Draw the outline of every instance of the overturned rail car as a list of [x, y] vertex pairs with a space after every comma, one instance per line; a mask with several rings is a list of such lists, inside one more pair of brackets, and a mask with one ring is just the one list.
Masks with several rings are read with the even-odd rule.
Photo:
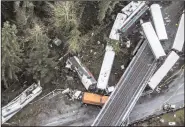
[[121, 13], [118, 13], [118, 14], [114, 23], [112, 29], [110, 33], [109, 38], [115, 40], [119, 40], [120, 36], [120, 34], [124, 34], [128, 32], [127, 30], [132, 28], [134, 25], [137, 20], [138, 22], [138, 20], [149, 8], [145, 1], [133, 1], [131, 2], [121, 10]]
[[79, 59], [75, 56], [71, 57], [66, 61], [66, 68], [68, 68], [78, 73], [78, 75], [82, 83], [87, 90], [94, 90], [96, 87], [97, 82], [92, 74], [85, 66], [86, 65], [83, 65]]
[[120, 36], [120, 34], [118, 30], [119, 30], [126, 19], [127, 17], [127, 15], [120, 13], [118, 13], [115, 21], [113, 25], [112, 29], [110, 33], [109, 38], [115, 40], [119, 40]]
[[106, 46], [106, 50], [102, 65], [99, 76], [97, 83], [97, 89], [102, 90], [106, 90], [108, 83], [109, 79], [113, 64], [115, 55], [115, 52], [113, 51], [113, 47], [112, 47], [108, 45]]
[[172, 48], [174, 50], [178, 52], [182, 52], [183, 47], [184, 43], [184, 11], [182, 15], [183, 16], [181, 16], [179, 24], [176, 35], [174, 41]]
[[151, 23], [152, 22], [145, 22], [147, 23], [142, 23], [142, 28], [146, 37], [146, 38], [148, 41], [148, 43], [156, 59], [156, 60], [160, 60], [164, 58], [166, 55], [166, 54], [157, 36]]
[[2, 120], [2, 124], [8, 120], [12, 117], [17, 113], [30, 102], [42, 92], [42, 87], [40, 85], [40, 80], [39, 83], [35, 84], [35, 83], [33, 84], [24, 91], [18, 96], [6, 105], [7, 106], [2, 107], [1, 114], [2, 119], [0, 120]]
[[150, 88], [154, 90], [162, 80], [167, 74], [177, 61], [179, 58], [179, 56], [173, 51], [171, 51], [168, 56], [164, 62], [160, 67], [154, 74], [149, 81], [148, 84], [150, 87]]
[[159, 4], [153, 4], [150, 6], [150, 10], [154, 25], [155, 30], [158, 37], [158, 39], [162, 41], [163, 40], [167, 40], [168, 38], [164, 22], [160, 6]]
[[120, 33], [125, 34], [129, 32], [129, 29], [132, 29], [135, 24], [146, 12], [149, 8], [145, 1], [142, 1], [133, 12], [133, 14], [132, 12], [122, 25], [121, 29], [120, 30], [119, 29]]

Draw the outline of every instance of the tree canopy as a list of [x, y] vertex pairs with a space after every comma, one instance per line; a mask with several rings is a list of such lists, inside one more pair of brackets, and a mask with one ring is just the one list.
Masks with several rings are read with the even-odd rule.
[[17, 33], [17, 29], [15, 25], [11, 25], [8, 21], [4, 23], [2, 30], [2, 48], [1, 46], [2, 52], [2, 79], [6, 88], [8, 88], [8, 81], [13, 79], [18, 80], [16, 73], [20, 71], [21, 71], [21, 64], [22, 60], [21, 58], [22, 54], [22, 50], [20, 49], [20, 45], [18, 41], [18, 39], [16, 35]]
[[53, 68], [57, 65], [56, 64], [53, 57], [51, 58], [48, 57], [50, 52], [50, 49], [48, 47], [48, 43], [50, 40], [43, 32], [42, 27], [37, 24], [35, 24], [34, 28], [30, 30], [30, 35], [28, 40], [29, 42], [29, 47], [30, 47], [28, 59], [26, 59], [26, 62], [28, 65], [27, 71], [32, 74], [34, 75], [34, 79], [37, 79], [44, 78], [48, 72], [52, 70], [50, 69], [55, 69]]

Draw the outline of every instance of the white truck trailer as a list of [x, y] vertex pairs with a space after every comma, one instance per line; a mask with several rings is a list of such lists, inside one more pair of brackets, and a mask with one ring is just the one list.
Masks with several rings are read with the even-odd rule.
[[148, 84], [150, 87], [150, 88], [154, 90], [162, 80], [167, 74], [177, 61], [179, 58], [179, 56], [173, 51], [172, 50], [164, 62], [154, 74], [149, 81]]
[[112, 47], [108, 45], [106, 46], [106, 50], [102, 65], [99, 76], [97, 83], [97, 89], [104, 90], [106, 90], [108, 84], [109, 78], [113, 64], [114, 59], [115, 55], [115, 52], [114, 52]]
[[179, 24], [176, 35], [174, 41], [172, 48], [174, 50], [178, 52], [182, 52], [183, 47], [184, 43], [184, 11], [182, 15], [183, 16], [181, 16]]
[[151, 23], [152, 22], [145, 22], [147, 23], [142, 23], [142, 28], [144, 32], [145, 36], [148, 41], [148, 43], [156, 59], [156, 60], [160, 60], [161, 59], [165, 56], [166, 56], [166, 54], [157, 36]]
[[164, 22], [163, 17], [161, 11], [160, 5], [158, 4], [153, 4], [150, 6], [150, 10], [154, 25], [156, 32], [157, 35], [159, 40], [161, 41], [162, 40], [167, 40], [168, 38]]

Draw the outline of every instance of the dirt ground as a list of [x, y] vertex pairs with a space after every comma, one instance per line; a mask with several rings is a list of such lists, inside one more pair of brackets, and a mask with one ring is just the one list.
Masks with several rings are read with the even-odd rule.
[[[81, 124], [90, 117], [95, 117], [101, 108], [96, 106], [90, 106], [82, 105], [79, 101], [75, 101], [69, 100], [68, 96], [65, 96], [60, 93], [51, 94], [51, 95], [35, 103], [34, 102], [45, 95], [53, 90], [58, 89], [63, 89], [68, 88], [81, 90], [86, 91], [84, 87], [75, 73], [66, 73], [64, 66], [62, 65], [61, 69], [61, 73], [58, 75], [61, 75], [56, 84], [52, 83], [45, 84], [42, 94], [36, 98], [29, 104], [19, 112], [11, 119], [4, 125], [23, 125], [27, 126], [31, 125], [34, 126], [45, 125], [49, 125], [48, 123], [54, 121], [55, 118], [64, 122], [61, 125], [69, 124], [71, 122], [64, 118], [77, 114], [75, 118], [70, 121], [79, 120], [79, 125]], [[94, 76], [97, 81], [99, 74], [105, 51], [106, 42], [103, 35], [109, 36], [110, 31], [112, 27], [113, 21], [106, 27], [99, 30], [97, 34], [91, 37], [87, 45], [83, 49], [79, 55], [81, 59], [83, 64], [87, 66], [87, 67], [91, 72]], [[110, 77], [109, 84], [111, 86], [116, 84], [119, 80], [122, 74], [124, 73], [125, 69], [121, 70], [121, 65], [127, 67], [132, 58], [131, 53], [134, 49], [138, 41], [138, 36], [132, 36], [131, 39], [131, 46], [129, 49], [123, 46], [118, 54], [116, 54], [112, 70]], [[16, 92], [13, 91], [19, 88], [16, 88], [12, 84], [12, 87], [6, 91], [3, 92], [2, 95], [3, 100], [7, 100], [1, 103], [6, 104], [18, 95], [24, 90], [26, 86]], [[175, 26], [167, 29], [169, 36], [171, 42], [174, 37], [174, 32], [168, 32], [173, 30], [177, 27]], [[167, 50], [171, 45], [170, 41], [169, 43], [165, 43], [164, 48], [165, 46]], [[66, 75], [73, 77], [73, 80], [67, 80]], [[180, 65], [182, 65], [184, 59], [181, 59]], [[176, 69], [178, 69], [180, 64], [176, 64]], [[169, 10], [166, 6], [165, 11]], [[62, 64], [66, 63], [63, 59]], [[174, 2], [176, 4], [171, 4], [174, 6], [177, 4]], [[179, 3], [177, 1], [178, 5], [179, 7]], [[173, 73], [171, 72], [169, 76]], [[56, 124], [51, 124], [52, 126]], [[176, 13], [176, 11], [173, 12]], [[93, 121], [88, 121], [91, 122]]]

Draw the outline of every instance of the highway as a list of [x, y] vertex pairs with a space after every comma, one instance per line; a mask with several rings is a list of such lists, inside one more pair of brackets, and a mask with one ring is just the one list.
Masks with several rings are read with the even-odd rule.
[[154, 71], [156, 67], [156, 62], [152, 53], [148, 45], [146, 39], [134, 57], [121, 78], [119, 82], [118, 82], [114, 91], [109, 98], [109, 99], [103, 107], [102, 109], [96, 118], [92, 126], [117, 126], [121, 125], [121, 123], [125, 121], [129, 115], [143, 91], [147, 84], [148, 79], [150, 78]]
[[[140, 98], [130, 115], [129, 118], [129, 122], [132, 123], [136, 122], [137, 121], [144, 120], [150, 117], [159, 115], [163, 113], [165, 113], [162, 109], [162, 107], [164, 103], [175, 104], [177, 109], [184, 107], [184, 75], [179, 75], [170, 85], [169, 88], [164, 91], [160, 95], [156, 94], [156, 95], [153, 94], [145, 96]], [[184, 71], [182, 71], [181, 74], [183, 73], [184, 74]]]

